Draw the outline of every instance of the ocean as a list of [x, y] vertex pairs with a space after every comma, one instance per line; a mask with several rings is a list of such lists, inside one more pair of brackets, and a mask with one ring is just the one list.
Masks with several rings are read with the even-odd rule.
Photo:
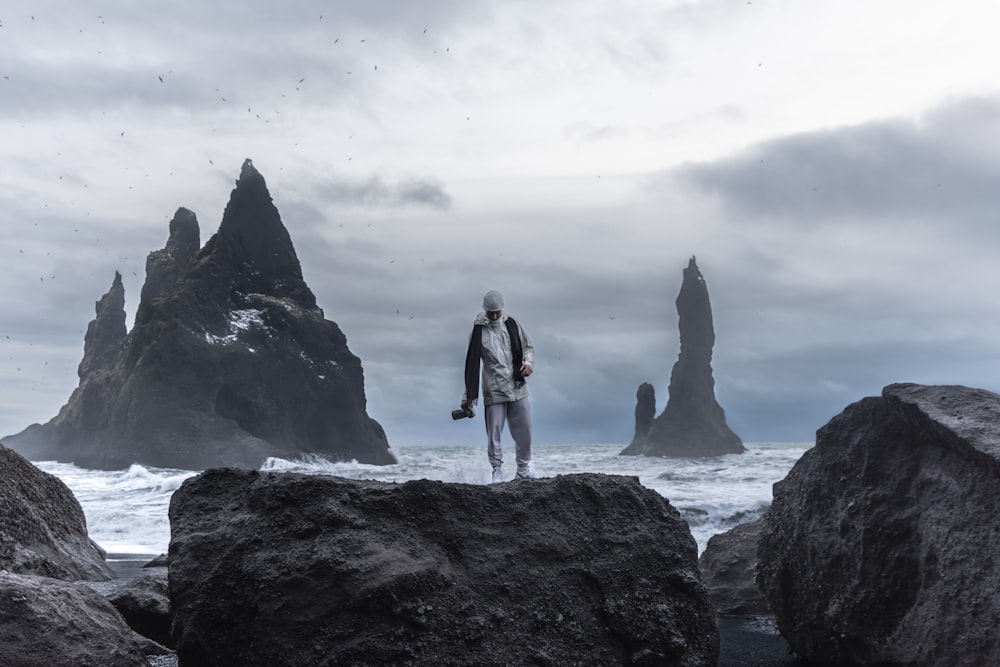
[[[667, 458], [618, 455], [625, 445], [534, 445], [533, 466], [541, 476], [590, 472], [639, 477], [640, 484], [664, 496], [686, 518], [701, 553], [711, 536], [761, 516], [771, 502], [773, 484], [783, 478], [799, 458], [814, 443], [746, 443], [747, 453], [708, 458]], [[60, 478], [72, 491], [85, 511], [90, 537], [109, 553], [109, 559], [154, 556], [167, 552], [170, 536], [168, 509], [171, 494], [196, 471], [135, 466], [113, 471], [90, 470], [64, 463], [45, 461], [34, 462], [37, 467]], [[488, 484], [491, 470], [486, 458], [485, 444], [462, 446], [428, 446], [393, 448], [400, 463], [386, 467], [347, 462], [331, 462], [317, 456], [296, 460], [268, 459], [261, 469], [395, 482], [424, 479], [473, 484]], [[508, 479], [515, 473], [513, 464], [505, 472]], [[513, 458], [513, 446], [505, 454]]]

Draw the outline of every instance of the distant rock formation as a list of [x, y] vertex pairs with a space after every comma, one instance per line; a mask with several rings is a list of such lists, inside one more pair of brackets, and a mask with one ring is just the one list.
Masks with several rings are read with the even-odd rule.
[[[715, 338], [712, 315], [707, 286], [693, 256], [684, 270], [682, 284], [676, 303], [679, 318], [680, 340], [680, 353], [671, 373], [668, 401], [663, 413], [656, 417], [641, 436], [640, 405], [636, 408], [636, 435], [630, 444], [620, 454], [683, 457], [702, 457], [745, 452], [742, 441], [726, 424], [725, 415], [715, 398], [711, 362]], [[648, 401], [640, 392], [639, 402]]]
[[199, 251], [199, 226], [193, 213], [181, 207], [174, 216], [167, 245], [147, 258], [147, 275], [132, 331], [124, 333], [124, 293], [118, 273], [110, 291], [97, 304], [97, 316], [88, 329], [79, 385], [56, 418], [4, 439], [7, 444], [33, 460], [54, 459], [88, 467], [113, 469], [135, 464], [198, 470], [214, 466], [259, 467], [267, 457], [295, 457], [306, 453], [373, 464], [396, 463], [381, 426], [367, 415], [362, 366], [337, 324], [326, 319], [304, 279], [292, 242], [259, 172], [246, 160], [218, 230]]
[[88, 536], [85, 516], [80, 505], [68, 487], [57, 477], [41, 471], [16, 452], [0, 444], [0, 552], [0, 570], [18, 574], [35, 575], [70, 581], [81, 580], [110, 580], [114, 575], [105, 562], [105, 554]]
[[174, 635], [179, 663], [260, 665], [295, 664], [464, 666], [469, 665], [716, 665], [720, 652], [715, 616], [697, 566], [697, 547], [686, 523], [662, 496], [641, 486], [636, 478], [585, 474], [493, 485], [464, 485], [425, 480], [394, 484], [321, 476], [212, 469], [183, 482], [170, 503], [169, 591], [174, 612]]
[[720, 616], [743, 617], [772, 614], [769, 604], [756, 583], [757, 546], [762, 528], [762, 520], [758, 520], [738, 525], [726, 532], [712, 536], [699, 559], [699, 565], [714, 607]]
[[636, 396], [637, 401], [635, 411], [635, 432], [630, 446], [635, 445], [636, 443], [644, 441], [652, 425], [655, 415], [655, 407], [656, 403], [655, 394], [655, 389], [652, 384], [644, 382], [639, 386]]
[[817, 432], [816, 446], [804, 454], [784, 480], [774, 485], [774, 502], [766, 514], [758, 549], [758, 580], [775, 613], [779, 629], [794, 652], [812, 663], [854, 665], [944, 665], [962, 667], [1000, 664], [1000, 635], [996, 630], [1000, 616], [998, 540], [1000, 533], [1000, 395], [968, 387], [898, 384], [886, 386], [879, 397], [868, 397], [847, 407]]

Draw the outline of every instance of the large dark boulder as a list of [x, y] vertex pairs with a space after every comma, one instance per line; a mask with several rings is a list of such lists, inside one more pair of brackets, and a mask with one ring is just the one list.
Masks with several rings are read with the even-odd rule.
[[[639, 431], [639, 405], [637, 405], [637, 430], [632, 442], [620, 453], [624, 455], [638, 455], [692, 457], [714, 456], [745, 451], [742, 441], [727, 425], [724, 412], [715, 397], [711, 361], [715, 338], [711, 307], [706, 283], [692, 256], [683, 273], [682, 285], [676, 301], [680, 334], [680, 353], [671, 373], [668, 402], [663, 412], [653, 420], [643, 435]], [[644, 397], [638, 396], [641, 405]]]
[[756, 583], [756, 571], [758, 542], [763, 522], [759, 519], [748, 523], [738, 525], [728, 531], [711, 537], [699, 559], [699, 563], [704, 581], [709, 590], [712, 602], [719, 615], [730, 617], [747, 617], [772, 614], [770, 606]]
[[50, 667], [57, 665], [116, 667], [148, 667], [147, 654], [162, 653], [134, 633], [111, 604], [86, 586], [49, 578], [0, 571], [0, 664], [21, 667]]
[[361, 361], [349, 351], [346, 338], [336, 323], [326, 320], [304, 278], [293, 246], [261, 174], [246, 160], [217, 233], [198, 251], [198, 224], [192, 212], [180, 208], [171, 223], [168, 244], [148, 257], [146, 279], [134, 327], [125, 335], [124, 293], [117, 273], [110, 292], [97, 303], [97, 316], [88, 329], [84, 359], [80, 366], [80, 385], [54, 419], [5, 439], [8, 445], [33, 460], [54, 459], [97, 468], [118, 468], [133, 464], [190, 469], [224, 466], [257, 468], [270, 456], [289, 458], [309, 454], [373, 464], [395, 463], [382, 427], [368, 416]]
[[1000, 664], [1000, 598], [995, 593], [1000, 584], [1000, 395], [963, 386], [888, 385], [879, 397], [867, 397], [851, 405], [817, 432], [816, 446], [805, 453], [785, 479], [774, 485], [774, 501], [766, 516], [758, 551], [759, 582], [774, 610], [780, 630], [796, 653], [818, 664], [843, 665], [975, 666]]
[[183, 483], [170, 504], [169, 590], [174, 612], [174, 632], [180, 664], [425, 666], [576, 665], [715, 665], [720, 642], [713, 612], [697, 566], [697, 548], [686, 523], [667, 501], [632, 478], [588, 474], [478, 486], [424, 480], [395, 484], [306, 475], [212, 469]]
[[18, 574], [35, 575], [67, 580], [109, 580], [114, 575], [105, 562], [105, 553], [88, 536], [86, 519], [80, 505], [68, 487], [58, 478], [40, 470], [14, 451], [0, 444], [0, 569]]

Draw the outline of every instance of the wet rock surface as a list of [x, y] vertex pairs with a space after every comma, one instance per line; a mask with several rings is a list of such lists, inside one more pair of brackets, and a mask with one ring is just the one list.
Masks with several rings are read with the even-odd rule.
[[714, 665], [720, 653], [714, 613], [697, 566], [697, 547], [686, 524], [666, 501], [631, 478], [587, 474], [477, 486], [421, 480], [400, 485], [291, 474], [212, 470], [186, 481], [172, 498], [169, 588], [175, 616], [174, 633], [180, 663], [200, 664], [503, 665]]
[[779, 628], [797, 654], [824, 664], [881, 665], [889, 664], [966, 666], [1000, 664], [1000, 599], [993, 593], [1000, 585], [997, 551], [1000, 525], [1000, 395], [966, 386], [887, 385], [881, 395], [856, 401], [818, 431], [816, 444], [774, 488], [774, 502], [765, 517], [759, 548], [759, 581], [776, 615]]
[[699, 564], [713, 604], [718, 614], [728, 617], [768, 616], [772, 614], [769, 604], [757, 585], [756, 572], [758, 540], [762, 529], [761, 520], [738, 525], [729, 531], [711, 537], [699, 559]]
[[16, 452], [0, 444], [0, 552], [0, 569], [16, 574], [35, 575], [70, 581], [83, 579], [106, 580], [114, 576], [106, 564], [104, 552], [88, 537], [86, 521], [82, 508], [68, 487], [60, 479], [38, 469]]
[[91, 665], [105, 667], [146, 667], [148, 663], [146, 651], [151, 650], [127, 625], [112, 605], [97, 593], [82, 585], [49, 578], [0, 571], [0, 664], [22, 667], [50, 667], [54, 665]]

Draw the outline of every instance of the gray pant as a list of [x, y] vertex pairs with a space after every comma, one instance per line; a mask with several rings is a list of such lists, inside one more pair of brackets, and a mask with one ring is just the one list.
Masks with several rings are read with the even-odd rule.
[[519, 470], [526, 468], [531, 461], [531, 440], [532, 428], [530, 404], [527, 397], [516, 401], [497, 403], [485, 407], [485, 420], [488, 439], [488, 457], [492, 467], [499, 467], [502, 463], [501, 436], [505, 423], [509, 424], [510, 433], [515, 443], [516, 464]]

